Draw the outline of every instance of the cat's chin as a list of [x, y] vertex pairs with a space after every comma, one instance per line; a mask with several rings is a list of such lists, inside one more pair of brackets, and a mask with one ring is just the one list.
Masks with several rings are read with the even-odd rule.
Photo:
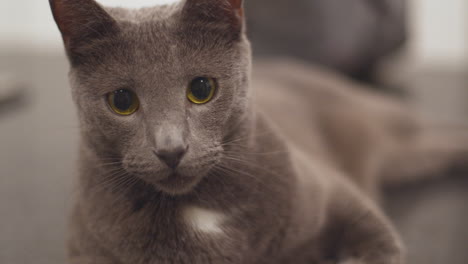
[[202, 177], [185, 176], [177, 173], [173, 173], [173, 174], [166, 178], [153, 183], [157, 189], [165, 193], [172, 195], [183, 195], [191, 192], [198, 184], [201, 180]]

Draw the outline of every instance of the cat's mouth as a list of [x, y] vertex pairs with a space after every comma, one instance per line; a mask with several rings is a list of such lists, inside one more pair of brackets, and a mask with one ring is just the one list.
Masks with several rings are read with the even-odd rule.
[[155, 183], [155, 185], [162, 191], [174, 195], [182, 195], [187, 193], [191, 191], [200, 181], [202, 177], [187, 176], [181, 174], [177, 172], [173, 172], [171, 175]]
[[[154, 160], [147, 161], [130, 156], [124, 157], [122, 164], [123, 169], [132, 175], [142, 180], [153, 187], [158, 191], [171, 195], [184, 195], [194, 190], [195, 188], [216, 166], [220, 162], [219, 155], [214, 155], [211, 151], [209, 155], [190, 159], [183, 161], [180, 165], [175, 168], [169, 168], [169, 167], [159, 163], [154, 163]], [[198, 162], [191, 162], [191, 160], [195, 160]]]

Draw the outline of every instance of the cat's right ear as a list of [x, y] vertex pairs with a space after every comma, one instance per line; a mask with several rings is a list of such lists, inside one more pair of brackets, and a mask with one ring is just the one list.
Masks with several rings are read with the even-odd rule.
[[86, 55], [87, 49], [92, 46], [96, 41], [110, 37], [119, 31], [117, 23], [100, 5], [93, 0], [49, 0], [54, 18], [62, 35], [66, 50], [72, 64], [80, 63], [80, 58]]
[[191, 26], [191, 30], [196, 32], [198, 30], [206, 31], [213, 30], [224, 36], [234, 39], [238, 39], [243, 32], [245, 20], [244, 17], [243, 4], [243, 0], [185, 0], [183, 12], [186, 24]]

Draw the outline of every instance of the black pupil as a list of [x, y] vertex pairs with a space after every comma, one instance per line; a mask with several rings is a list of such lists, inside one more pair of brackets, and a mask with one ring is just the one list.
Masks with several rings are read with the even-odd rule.
[[192, 81], [191, 88], [191, 93], [198, 99], [202, 100], [206, 99], [210, 96], [212, 88], [210, 81], [206, 78], [201, 77], [196, 79]]
[[115, 92], [114, 97], [114, 104], [116, 108], [123, 111], [127, 110], [132, 106], [133, 100], [133, 95], [130, 91], [126, 90], [119, 90]]

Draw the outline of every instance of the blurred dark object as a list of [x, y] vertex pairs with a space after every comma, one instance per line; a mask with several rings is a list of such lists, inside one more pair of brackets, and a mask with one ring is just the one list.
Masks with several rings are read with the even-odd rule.
[[250, 0], [245, 2], [249, 28], [249, 35], [253, 43], [254, 53], [259, 56], [279, 55], [284, 56], [291, 56], [299, 59], [321, 64], [332, 68], [361, 81], [372, 81], [376, 67], [383, 58], [396, 51], [406, 42], [406, 6], [405, 0], [356, 0], [350, 1], [332, 0]]
[[24, 105], [26, 100], [25, 99], [26, 90], [24, 85], [17, 81], [12, 77], [8, 75], [4, 74], [0, 74], [0, 115], [5, 114], [3, 113], [9, 112], [18, 108]]

